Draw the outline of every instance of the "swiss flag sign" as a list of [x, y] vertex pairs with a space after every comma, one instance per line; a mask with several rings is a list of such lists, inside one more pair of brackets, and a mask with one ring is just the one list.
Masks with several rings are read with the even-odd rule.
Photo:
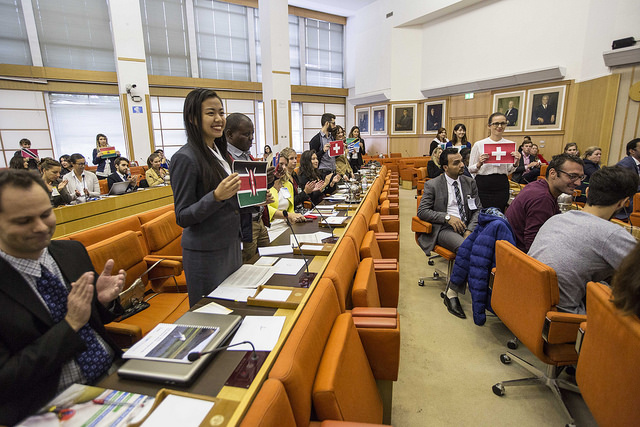
[[345, 154], [344, 153], [344, 141], [340, 140], [341, 141], [332, 141], [330, 142], [330, 146], [329, 155], [333, 157], [341, 155]]
[[516, 151], [516, 147], [514, 142], [504, 140], [500, 142], [484, 142], [484, 154], [488, 154], [489, 158], [484, 162], [487, 164], [513, 164], [515, 160], [511, 153]]

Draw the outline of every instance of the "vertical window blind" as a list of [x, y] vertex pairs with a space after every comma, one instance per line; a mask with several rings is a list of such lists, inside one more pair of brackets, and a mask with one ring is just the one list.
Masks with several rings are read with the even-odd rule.
[[32, 63], [24, 17], [20, 0], [0, 0], [0, 63], [23, 65], [32, 65]]

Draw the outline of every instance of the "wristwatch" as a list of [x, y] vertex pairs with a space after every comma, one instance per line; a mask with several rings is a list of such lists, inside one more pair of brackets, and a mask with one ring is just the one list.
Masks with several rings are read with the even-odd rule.
[[448, 213], [445, 217], [445, 222], [448, 223], [451, 218], [451, 217]]

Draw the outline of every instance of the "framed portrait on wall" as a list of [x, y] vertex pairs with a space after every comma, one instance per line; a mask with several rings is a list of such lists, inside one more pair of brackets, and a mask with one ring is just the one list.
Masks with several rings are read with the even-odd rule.
[[442, 100], [441, 101], [425, 102], [424, 105], [425, 118], [424, 123], [424, 134], [437, 134], [439, 128], [444, 127], [444, 123], [446, 119], [446, 101]]
[[362, 108], [356, 108], [356, 126], [358, 126], [360, 130], [360, 135], [370, 135], [370, 107], [366, 107]]
[[416, 134], [416, 122], [417, 104], [396, 104], [392, 106], [392, 134], [396, 135], [405, 134]]
[[525, 124], [525, 131], [538, 131], [561, 130], [563, 125], [563, 118], [566, 90], [566, 85], [552, 87], [533, 89], [529, 90], [527, 94], [527, 118]]
[[387, 122], [387, 106], [386, 105], [382, 106], [375, 106], [371, 108], [372, 113], [373, 123], [371, 134], [374, 135], [385, 135], [387, 132], [386, 124]]
[[505, 114], [507, 125], [505, 132], [520, 132], [523, 128], [523, 122], [526, 118], [526, 114], [524, 108], [526, 95], [525, 91], [513, 91], [515, 92], [498, 93], [493, 95], [493, 112], [499, 112]]

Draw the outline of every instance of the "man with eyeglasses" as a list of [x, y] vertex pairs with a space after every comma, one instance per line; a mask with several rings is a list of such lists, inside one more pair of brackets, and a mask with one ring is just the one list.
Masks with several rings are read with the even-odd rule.
[[586, 314], [585, 300], [586, 284], [590, 281], [608, 281], [623, 260], [637, 244], [636, 239], [622, 227], [610, 221], [616, 211], [620, 210], [635, 193], [639, 182], [638, 174], [617, 166], [601, 168], [590, 176], [590, 184], [587, 190], [587, 202], [582, 211], [574, 210], [552, 217], [541, 227], [532, 244], [528, 254], [554, 269], [557, 275], [560, 298], [557, 306], [560, 311], [581, 314]]
[[562, 194], [572, 194], [579, 185], [584, 177], [583, 162], [580, 158], [566, 154], [561, 154], [553, 157], [546, 171], [546, 177], [527, 184], [513, 201], [507, 210], [506, 215], [513, 231], [517, 247], [524, 252], [528, 251], [542, 225], [551, 217], [560, 213], [557, 198]]
[[469, 160], [469, 171], [475, 177], [481, 202], [483, 207], [495, 207], [503, 212], [506, 208], [509, 198], [509, 184], [508, 175], [514, 171], [520, 159], [521, 155], [517, 150], [511, 153], [514, 158], [514, 164], [491, 164], [485, 163], [489, 158], [489, 154], [484, 154], [484, 149], [485, 143], [497, 142], [507, 144], [516, 144], [503, 138], [503, 134], [507, 126], [507, 119], [503, 113], [495, 112], [489, 118], [488, 123], [488, 127], [490, 131], [490, 136], [475, 143], [472, 148]]
[[68, 181], [67, 188], [75, 203], [82, 203], [93, 197], [99, 197], [100, 193], [100, 188], [97, 176], [92, 172], [84, 170], [86, 165], [86, 159], [80, 153], [75, 153], [70, 156], [69, 162], [72, 167], [72, 171], [64, 176], [63, 179]]

